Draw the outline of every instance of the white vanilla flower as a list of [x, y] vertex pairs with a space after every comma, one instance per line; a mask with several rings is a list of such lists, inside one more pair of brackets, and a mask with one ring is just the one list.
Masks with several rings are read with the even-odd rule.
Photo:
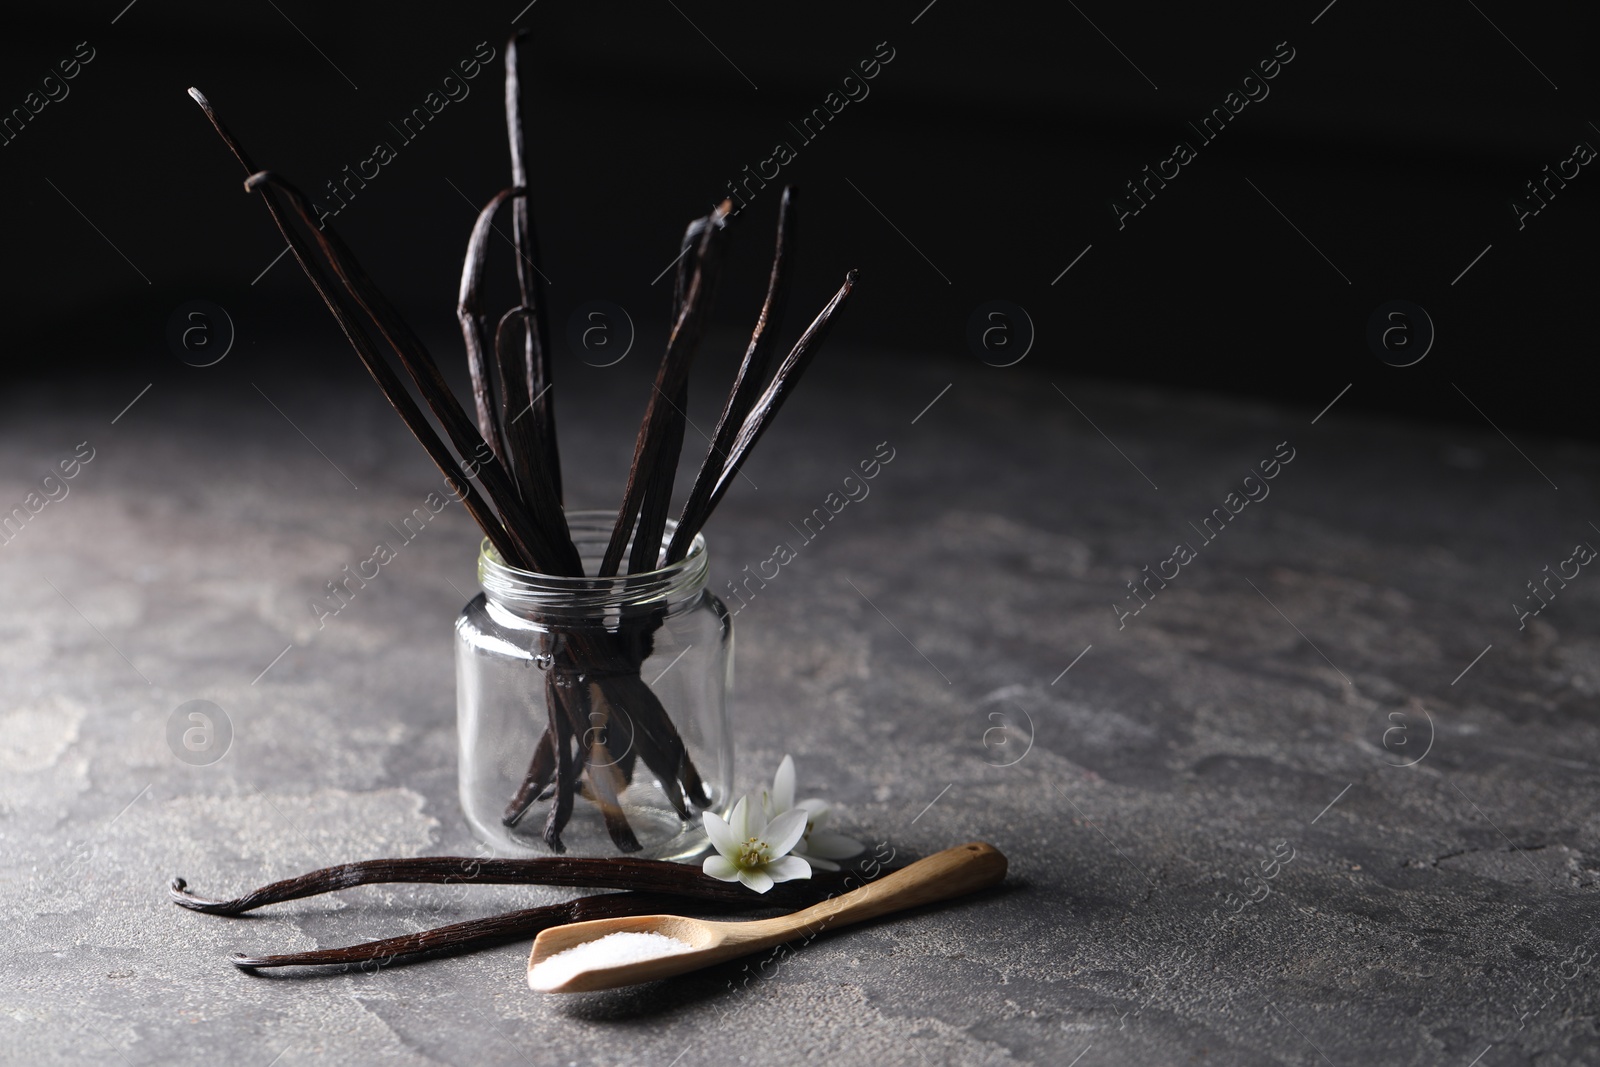
[[724, 881], [737, 881], [759, 893], [766, 893], [775, 883], [811, 877], [811, 867], [805, 859], [789, 854], [805, 833], [807, 822], [805, 811], [795, 810], [771, 820], [746, 795], [738, 801], [727, 820], [710, 811], [703, 813], [704, 827], [717, 854], [705, 858], [702, 869], [706, 875]]
[[791, 756], [786, 755], [780, 765], [770, 791], [763, 791], [763, 813], [770, 820], [795, 810], [806, 811], [807, 821], [803, 837], [793, 850], [793, 854], [804, 859], [812, 866], [823, 870], [838, 871], [841, 865], [834, 861], [858, 855], [866, 846], [853, 838], [823, 828], [831, 809], [827, 802], [818, 798], [810, 798], [796, 802], [795, 765]]

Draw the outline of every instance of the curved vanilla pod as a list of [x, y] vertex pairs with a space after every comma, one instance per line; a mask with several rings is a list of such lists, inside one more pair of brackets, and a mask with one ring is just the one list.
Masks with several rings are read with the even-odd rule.
[[[524, 201], [526, 191], [515, 185], [496, 194], [480, 212], [474, 224], [464, 256], [458, 294], [457, 316], [463, 336], [479, 425], [484, 437], [497, 442], [498, 453], [512, 472], [518, 494], [535, 520], [546, 526], [540, 536], [558, 549], [547, 561], [548, 573], [582, 575], [582, 562], [572, 544], [559, 496], [559, 460], [545, 452], [531, 420], [531, 396], [525, 396], [526, 380], [507, 366], [500, 349], [504, 331], [511, 322], [537, 313], [521, 304], [500, 316], [492, 337], [485, 337], [486, 320], [478, 292], [486, 273], [489, 242], [498, 213], [506, 204]], [[495, 363], [492, 373], [486, 362], [491, 356]], [[526, 328], [537, 329], [536, 320]]]

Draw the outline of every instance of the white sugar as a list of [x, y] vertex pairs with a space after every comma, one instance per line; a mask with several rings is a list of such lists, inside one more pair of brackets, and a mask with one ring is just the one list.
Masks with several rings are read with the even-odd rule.
[[530, 987], [537, 991], [551, 991], [563, 985], [581, 972], [614, 967], [672, 956], [693, 950], [693, 946], [681, 940], [657, 933], [617, 932], [578, 945], [549, 957], [530, 970], [528, 980]]

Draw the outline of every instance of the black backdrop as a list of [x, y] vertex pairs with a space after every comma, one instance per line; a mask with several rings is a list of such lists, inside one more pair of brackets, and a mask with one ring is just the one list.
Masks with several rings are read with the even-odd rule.
[[[794, 309], [818, 308], [849, 266], [862, 269], [862, 288], [836, 336], [988, 373], [966, 340], [973, 311], [995, 298], [1025, 308], [1037, 334], [1025, 365], [1058, 374], [1277, 399], [1315, 411], [1350, 384], [1344, 406], [1561, 436], [1594, 436], [1583, 372], [1592, 355], [1596, 167], [1584, 167], [1520, 223], [1511, 204], [1583, 142], [1599, 146], [1588, 24], [1576, 7], [1489, 2], [1182, 5], [978, 5], [962, 0], [729, 7], [691, 0], [606, 4], [519, 0], [462, 6], [264, 0], [223, 6], [156, 0], [98, 2], [9, 12], [0, 51], [0, 109], [37, 107], [0, 145], [9, 372], [22, 375], [183, 374], [164, 337], [172, 310], [195, 298], [228, 308], [243, 352], [333, 332], [289, 258], [262, 274], [282, 245], [184, 89], [204, 88], [259, 161], [317, 192], [386, 141], [395, 153], [348, 201], [334, 223], [426, 333], [449, 340], [459, 260], [476, 207], [508, 181], [498, 58], [513, 24], [527, 29], [536, 204], [556, 336], [580, 302], [602, 298], [630, 310], [648, 358], [658, 352], [668, 283], [650, 284], [675, 253], [681, 227], [786, 141], [795, 155], [741, 215], [736, 261], [719, 304], [725, 322], [747, 323], [759, 298], [779, 182], [802, 188], [804, 237]], [[1425, 360], [1390, 367], [1367, 344], [1368, 319], [1381, 304], [1403, 299], [1425, 308], [1438, 334]], [[1135, 216], [1111, 206], [1184, 140], [1197, 151]], [[435, 92], [444, 103], [409, 143], [395, 127]], [[838, 111], [808, 143], [794, 127], [833, 93]], [[1190, 126], [1230, 101], [1240, 110], [1210, 143]], [[497, 58], [471, 81], [458, 69], [483, 43]], [[58, 76], [83, 41], [94, 55], [69, 82]], [[858, 64], [893, 51], [868, 82]], [[1258, 64], [1293, 52], [1266, 82]]]

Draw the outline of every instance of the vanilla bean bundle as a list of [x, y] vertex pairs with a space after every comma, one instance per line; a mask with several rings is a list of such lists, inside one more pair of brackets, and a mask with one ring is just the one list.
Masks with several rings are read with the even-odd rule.
[[232, 954], [230, 961], [245, 970], [291, 966], [384, 966], [401, 961], [475, 949], [527, 937], [553, 926], [618, 916], [687, 911], [724, 913], [770, 908], [794, 910], [849, 890], [851, 878], [870, 880], [899, 868], [847, 873], [819, 871], [810, 879], [779, 884], [765, 895], [752, 894], [740, 884], [714, 880], [690, 865], [627, 858], [587, 859], [562, 857], [524, 860], [457, 857], [420, 857], [361, 861], [318, 870], [261, 887], [229, 901], [202, 898], [190, 891], [184, 878], [175, 878], [169, 886], [169, 900], [185, 909], [231, 918], [271, 905], [365, 885], [405, 883], [451, 885], [535, 885], [626, 890], [587, 896], [346, 947], [264, 955]]
[[[528, 190], [528, 158], [521, 103], [519, 34], [506, 46], [506, 114], [512, 181], [482, 209], [467, 244], [457, 305], [471, 383], [473, 416], [457, 401], [429, 350], [363, 270], [354, 255], [293, 183], [257, 168], [198, 89], [191, 94], [248, 175], [244, 189], [258, 194], [300, 265], [378, 386], [452, 485], [503, 564], [543, 575], [582, 577], [585, 569], [565, 517], [553, 402], [549, 333]], [[669, 542], [663, 547], [675, 475], [684, 439], [690, 370], [709, 316], [726, 251], [731, 205], [727, 200], [688, 227], [678, 265], [670, 333], [638, 433], [623, 496], [597, 577], [640, 574], [682, 560], [808, 364], [855, 286], [855, 270], [802, 334], [769, 380], [766, 376], [786, 298], [794, 244], [795, 196], [786, 188], [780, 205], [777, 242], [766, 297], [712, 438]], [[564, 852], [562, 835], [579, 795], [598, 807], [618, 851], [641, 849], [619, 800], [641, 761], [684, 821], [713, 801], [667, 710], [640, 674], [666, 610], [616, 620], [613, 630], [548, 634], [540, 654], [553, 664], [544, 674], [547, 723], [503, 817], [514, 827], [541, 801], [550, 801], [542, 836], [553, 852]], [[497, 316], [486, 312], [480, 295], [495, 218], [510, 206], [517, 273], [517, 304]], [[387, 347], [445, 433], [441, 439], [382, 349]], [[582, 685], [560, 684], [561, 677], [585, 679]]]

